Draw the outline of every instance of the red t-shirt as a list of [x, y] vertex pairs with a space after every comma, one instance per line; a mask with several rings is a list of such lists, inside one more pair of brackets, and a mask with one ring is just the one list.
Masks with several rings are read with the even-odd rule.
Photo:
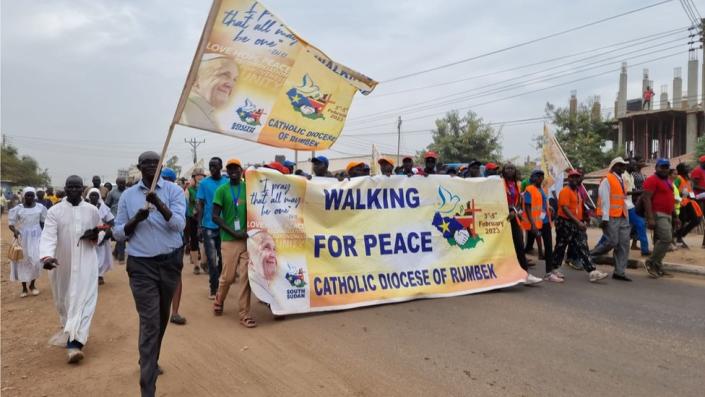
[[646, 179], [643, 186], [644, 190], [653, 193], [652, 200], [652, 209], [654, 213], [657, 212], [665, 213], [670, 215], [674, 210], [675, 201], [673, 188], [672, 185], [668, 179], [661, 179], [655, 173]]
[[697, 194], [705, 192], [705, 190], [699, 189], [695, 186], [698, 186], [696, 185], [705, 186], [705, 171], [702, 167], [698, 166], [691, 173], [691, 182], [695, 193]]

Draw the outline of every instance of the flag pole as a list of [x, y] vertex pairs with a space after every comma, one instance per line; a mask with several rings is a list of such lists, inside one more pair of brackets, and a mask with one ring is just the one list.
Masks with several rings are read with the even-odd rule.
[[[567, 156], [561, 146], [554, 134], [551, 134], [551, 138], [552, 138], [555, 144], [559, 149], [561, 153], [561, 154], [569, 165], [572, 171], [573, 170], [575, 169]], [[588, 193], [588, 198], [593, 207], [597, 207], [596, 206], [590, 195]]]
[[179, 122], [182, 113], [185, 106], [188, 95], [195, 80], [197, 71], [200, 66], [201, 61], [205, 48], [207, 35], [212, 29], [216, 15], [223, 0], [213, 0], [206, 23], [202, 32], [197, 49], [191, 64], [188, 75], [172, 121], [169, 128], [167, 136], [162, 149], [157, 170], [157, 174], [154, 179], [150, 188], [150, 192], [154, 191], [157, 182], [159, 178], [163, 162], [170, 142], [172, 137], [175, 124]]
[[155, 190], [158, 179], [159, 181], [163, 161], [165, 157], [168, 146], [172, 137], [175, 124], [172, 121], [165, 141], [160, 155], [159, 163], [157, 168], [157, 172], [153, 180], [149, 191], [152, 192]]

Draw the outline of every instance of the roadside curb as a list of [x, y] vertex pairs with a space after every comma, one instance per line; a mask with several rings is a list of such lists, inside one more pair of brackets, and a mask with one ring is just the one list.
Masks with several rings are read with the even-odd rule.
[[[705, 266], [701, 266], [682, 264], [677, 263], [663, 262], [663, 269], [673, 272], [705, 276]], [[595, 264], [608, 265], [614, 266], [614, 261], [612, 257], [604, 256], [600, 256], [598, 257], [592, 257], [592, 259]], [[630, 258], [628, 262], [628, 269], [644, 268], [644, 260], [640, 259], [632, 259]]]

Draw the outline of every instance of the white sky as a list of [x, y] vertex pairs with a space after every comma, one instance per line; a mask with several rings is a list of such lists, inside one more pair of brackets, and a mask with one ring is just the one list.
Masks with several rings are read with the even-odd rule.
[[[65, 0], [40, 1], [4, 0], [0, 9], [2, 32], [0, 129], [22, 153], [32, 155], [49, 171], [54, 185], [60, 186], [68, 175], [76, 173], [88, 178], [95, 173], [113, 181], [118, 168], [127, 168], [143, 150], [160, 151], [210, 6], [210, 0]], [[648, 67], [658, 96], [664, 83], [671, 99], [673, 67], [682, 67], [684, 80], [687, 73], [687, 31], [634, 44], [597, 58], [599, 67], [581, 71], [590, 60], [563, 67], [557, 65], [593, 54], [570, 58], [566, 55], [689, 26], [689, 22], [678, 0], [552, 39], [427, 74], [381, 85], [368, 97], [356, 94], [342, 138], [325, 154], [331, 158], [369, 152], [373, 142], [384, 152], [396, 152], [396, 118], [420, 118], [403, 124], [402, 152], [413, 152], [429, 145], [435, 118], [454, 108], [471, 109], [490, 122], [542, 117], [546, 101], [566, 107], [572, 89], [582, 101], [593, 95], [601, 95], [604, 113], [612, 113], [619, 79], [619, 62], [626, 60], [629, 64], [648, 63], [629, 69], [629, 98], [640, 97], [642, 68]], [[555, 0], [486, 2], [477, 0], [411, 1], [300, 1], [270, 0], [263, 3], [295, 31], [341, 63], [381, 81], [396, 76], [474, 56], [658, 2], [596, 0], [581, 2]], [[199, 148], [199, 157], [238, 157], [245, 162], [270, 161], [276, 153], [293, 159], [293, 152], [177, 126], [169, 153], [179, 155], [181, 166], [188, 167], [192, 159], [184, 138], [207, 139]], [[536, 155], [530, 140], [541, 131], [542, 121], [504, 126], [503, 131], [504, 157]], [[484, 95], [429, 110], [394, 112], [370, 121], [374, 113], [419, 103], [435, 104], [444, 96], [463, 91]], [[510, 78], [516, 85], [500, 93], [487, 93], [483, 86]], [[485, 77], [394, 95], [383, 94], [481, 75]], [[497, 71], [563, 56], [557, 61], [504, 73]], [[509, 97], [601, 73], [607, 74], [503, 100]], [[565, 75], [548, 81], [537, 81], [541, 75]], [[649, 60], [677, 52], [681, 54], [660, 60]], [[696, 0], [702, 13], [705, 5]]]

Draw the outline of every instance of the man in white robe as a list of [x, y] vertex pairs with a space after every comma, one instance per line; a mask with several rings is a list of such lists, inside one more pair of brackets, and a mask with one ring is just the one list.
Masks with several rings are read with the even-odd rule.
[[98, 288], [98, 260], [96, 248], [98, 233], [97, 227], [101, 222], [97, 208], [82, 199], [83, 182], [80, 177], [74, 175], [67, 178], [65, 188], [66, 198], [49, 209], [40, 241], [40, 257], [44, 266], [49, 272], [54, 302], [59, 316], [66, 344], [69, 363], [78, 363], [84, 356], [82, 349], [88, 338], [90, 324], [96, 307]]

